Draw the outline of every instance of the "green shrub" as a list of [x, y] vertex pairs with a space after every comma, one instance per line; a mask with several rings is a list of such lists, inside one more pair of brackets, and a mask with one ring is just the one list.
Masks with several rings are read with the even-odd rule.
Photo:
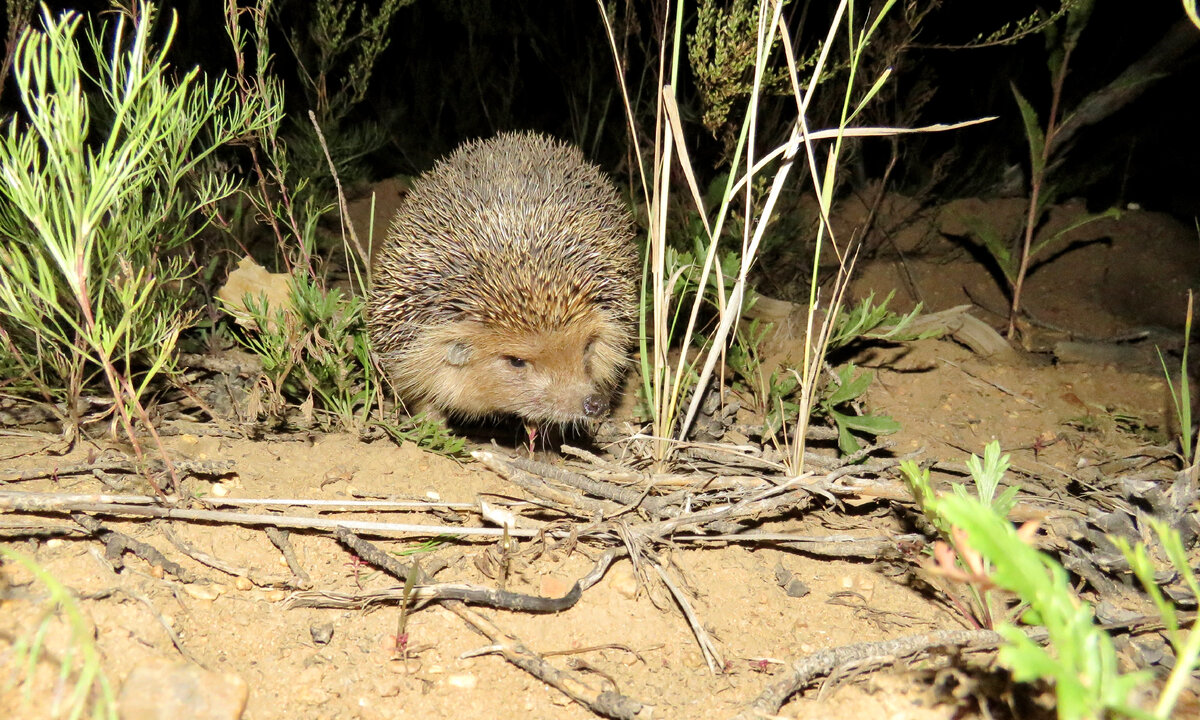
[[217, 148], [280, 121], [281, 108], [258, 100], [240, 102], [230, 78], [207, 79], [196, 68], [181, 73], [165, 60], [177, 27], [173, 15], [160, 48], [148, 39], [156, 12], [145, 2], [98, 26], [73, 11], [56, 16], [43, 7], [41, 30], [26, 29], [14, 48], [13, 74], [22, 112], [0, 134], [0, 358], [0, 368], [23, 375], [9, 380], [57, 404], [70, 429], [79, 424], [79, 397], [103, 379], [115, 397], [127, 432], [133, 437], [132, 415], [146, 419], [139, 400], [157, 373], [170, 369], [176, 340], [194, 318], [185, 308], [189, 267], [186, 245], [207, 223], [203, 210], [234, 192], [237, 180], [216, 163]]

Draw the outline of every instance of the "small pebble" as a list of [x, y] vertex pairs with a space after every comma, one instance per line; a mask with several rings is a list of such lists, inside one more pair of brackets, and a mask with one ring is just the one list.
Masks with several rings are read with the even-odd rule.
[[212, 601], [219, 597], [221, 593], [220, 589], [216, 586], [211, 584], [207, 585], [189, 584], [185, 584], [183, 587], [184, 592], [194, 599], [205, 601]]
[[791, 579], [784, 588], [786, 595], [792, 598], [801, 598], [807, 595], [811, 592], [810, 588], [804, 583], [797, 579]]
[[616, 565], [609, 574], [609, 581], [614, 591], [630, 600], [637, 598], [638, 586], [636, 575], [631, 564], [627, 562]]
[[478, 681], [475, 675], [468, 673], [461, 673], [448, 676], [446, 681], [449, 686], [460, 689], [474, 689], [477, 685]]
[[316, 645], [326, 645], [331, 641], [334, 631], [334, 627], [332, 623], [312, 624], [309, 629], [311, 638]]

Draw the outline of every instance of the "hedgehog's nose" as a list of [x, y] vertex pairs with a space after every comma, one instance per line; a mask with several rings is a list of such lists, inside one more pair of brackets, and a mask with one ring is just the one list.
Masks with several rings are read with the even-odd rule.
[[609, 406], [608, 400], [605, 396], [598, 394], [591, 394], [584, 398], [582, 405], [584, 415], [590, 418], [597, 418], [607, 413]]

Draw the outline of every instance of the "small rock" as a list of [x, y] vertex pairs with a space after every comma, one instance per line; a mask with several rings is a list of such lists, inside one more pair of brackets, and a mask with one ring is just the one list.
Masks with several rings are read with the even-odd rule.
[[614, 591], [623, 596], [631, 600], [636, 599], [638, 588], [638, 582], [631, 563], [620, 563], [609, 572], [609, 581]]
[[1132, 646], [1141, 657], [1140, 667], [1147, 667], [1153, 665], [1161, 665], [1168, 669], [1173, 668], [1175, 659], [1166, 642], [1160, 635], [1151, 635], [1132, 641]]
[[297, 701], [308, 706], [317, 707], [327, 704], [332, 698], [332, 694], [323, 688], [315, 686], [301, 686], [294, 696]]
[[[391, 673], [397, 675], [416, 675], [422, 671], [422, 666], [417, 662], [413, 662], [410, 658], [396, 657], [391, 657], [387, 662], [386, 668]], [[395, 652], [394, 642], [392, 647], [386, 651], [390, 654]]]
[[801, 598], [807, 595], [811, 592], [810, 588], [804, 583], [797, 579], [793, 579], [783, 587], [788, 597], [797, 598]]
[[221, 593], [220, 588], [214, 585], [185, 584], [182, 588], [186, 594], [195, 599], [205, 601], [212, 601], [219, 597]]
[[1108, 600], [1102, 600], [1096, 605], [1095, 610], [1097, 619], [1104, 623], [1116, 623], [1129, 621], [1140, 616], [1140, 614], [1116, 605]]
[[248, 697], [248, 687], [245, 681], [232, 673], [215, 673], [189, 663], [155, 660], [136, 666], [125, 679], [120, 692], [118, 703], [122, 720], [178, 720], [183, 717], [192, 720], [237, 720], [243, 713]]
[[334, 631], [333, 623], [326, 623], [322, 624], [313, 624], [309, 629], [311, 638], [316, 645], [326, 645], [331, 641]]
[[449, 675], [446, 679], [447, 684], [452, 687], [459, 689], [474, 689], [477, 685], [478, 680], [475, 675], [468, 673], [457, 674]]
[[811, 592], [810, 588], [803, 582], [796, 578], [792, 572], [781, 563], [777, 563], [773, 571], [776, 583], [782, 588], [789, 597], [796, 598], [800, 598], [806, 596]]

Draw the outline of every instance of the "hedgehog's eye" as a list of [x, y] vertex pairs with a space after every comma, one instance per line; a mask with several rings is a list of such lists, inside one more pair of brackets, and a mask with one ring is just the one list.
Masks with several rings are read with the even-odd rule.
[[511, 367], [519, 369], [526, 367], [527, 361], [522, 358], [514, 356], [504, 356], [504, 358], [509, 363]]

